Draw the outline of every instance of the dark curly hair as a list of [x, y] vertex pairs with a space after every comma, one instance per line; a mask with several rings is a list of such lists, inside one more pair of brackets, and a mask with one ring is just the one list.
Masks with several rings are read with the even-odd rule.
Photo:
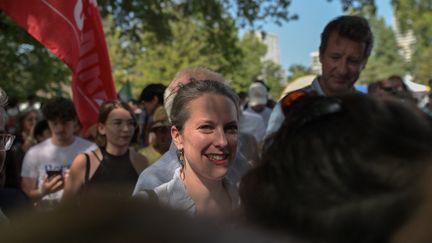
[[430, 122], [422, 112], [395, 100], [380, 101], [362, 94], [347, 94], [342, 96], [328, 97], [312, 95], [303, 97], [292, 105], [286, 115], [285, 121], [280, 129], [265, 145], [261, 163], [244, 177], [240, 185], [240, 193], [245, 214], [250, 221], [272, 229], [276, 229], [323, 242], [347, 242], [378, 243], [387, 242], [394, 231], [403, 224], [416, 208], [419, 202], [421, 193], [417, 193], [419, 178], [432, 161], [432, 131]]
[[42, 106], [42, 112], [45, 119], [49, 121], [59, 120], [64, 121], [68, 121], [77, 120], [77, 114], [73, 103], [70, 99], [62, 97], [55, 97], [46, 101]]

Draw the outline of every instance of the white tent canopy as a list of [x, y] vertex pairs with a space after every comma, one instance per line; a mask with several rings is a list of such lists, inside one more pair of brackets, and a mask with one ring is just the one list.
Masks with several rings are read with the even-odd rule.
[[413, 82], [409, 80], [405, 80], [404, 82], [408, 87], [411, 92], [426, 92], [428, 91], [428, 87], [425, 85], [420, 84]]
[[308, 76], [303, 76], [298, 78], [286, 85], [279, 99], [283, 97], [288, 93], [292, 91], [300, 89], [310, 85], [316, 76], [317, 75], [306, 75]]

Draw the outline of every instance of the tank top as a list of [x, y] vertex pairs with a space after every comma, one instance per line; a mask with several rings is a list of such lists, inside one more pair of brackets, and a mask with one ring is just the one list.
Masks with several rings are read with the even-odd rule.
[[84, 186], [85, 194], [92, 192], [94, 190], [98, 193], [107, 193], [113, 196], [124, 197], [131, 197], [134, 188], [138, 178], [138, 174], [132, 164], [129, 154], [129, 149], [125, 154], [119, 155], [113, 155], [108, 153], [104, 148], [100, 148], [102, 153], [102, 159], [99, 166], [91, 178], [89, 178], [90, 164], [87, 155], [87, 163], [85, 177], [86, 178]]

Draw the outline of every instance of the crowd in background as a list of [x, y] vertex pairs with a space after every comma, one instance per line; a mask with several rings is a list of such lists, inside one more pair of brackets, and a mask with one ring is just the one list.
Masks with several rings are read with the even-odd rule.
[[[264, 242], [432, 242], [432, 235], [428, 229], [432, 222], [431, 200], [432, 185], [430, 179], [432, 160], [432, 94], [416, 94], [410, 91], [402, 77], [396, 75], [369, 83], [367, 94], [356, 91], [354, 85], [366, 64], [373, 47], [373, 36], [366, 19], [354, 16], [341, 16], [328, 23], [321, 36], [320, 53], [322, 71], [309, 86], [289, 93], [277, 100], [271, 97], [265, 80], [252, 80], [248, 90], [236, 94], [223, 75], [202, 67], [194, 67], [180, 70], [167, 87], [157, 82], [146, 85], [136, 100], [106, 102], [101, 105], [97, 123], [83, 132], [72, 101], [68, 98], [56, 97], [39, 103], [32, 97], [22, 105], [2, 92], [2, 142], [0, 152], [5, 152], [4, 167], [0, 162], [0, 223], [12, 225], [5, 231], [5, 239], [32, 239], [16, 233], [17, 227], [37, 228], [41, 231], [58, 229], [53, 222], [61, 216], [72, 221], [50, 240], [65, 240], [68, 233], [72, 240], [91, 239], [98, 241], [126, 233], [130, 240], [156, 239], [163, 243], [174, 240], [161, 232], [163, 227], [179, 233], [176, 239], [209, 241], [223, 221], [220, 235], [214, 238], [215, 242], [241, 240]], [[118, 228], [112, 232], [85, 232], [82, 227], [71, 227], [76, 220], [83, 220], [91, 227], [99, 225]], [[26, 221], [16, 216], [24, 211], [35, 218]], [[46, 227], [31, 225], [46, 216]], [[157, 216], [171, 221], [163, 226]], [[239, 232], [232, 232], [231, 225], [237, 225]], [[147, 236], [138, 236], [140, 232], [146, 232]]]

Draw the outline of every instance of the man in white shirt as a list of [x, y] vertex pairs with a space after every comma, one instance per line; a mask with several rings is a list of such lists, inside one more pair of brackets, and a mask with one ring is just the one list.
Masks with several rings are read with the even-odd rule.
[[27, 195], [31, 199], [37, 202], [40, 206], [51, 205], [60, 201], [63, 193], [64, 179], [64, 174], [68, 169], [76, 155], [80, 153], [96, 149], [97, 145], [74, 135], [75, 126], [77, 122], [77, 116], [72, 100], [60, 97], [48, 100], [42, 107], [42, 112], [48, 123], [52, 136], [51, 138], [30, 148], [24, 158], [21, 172], [22, 180], [22, 189]]

